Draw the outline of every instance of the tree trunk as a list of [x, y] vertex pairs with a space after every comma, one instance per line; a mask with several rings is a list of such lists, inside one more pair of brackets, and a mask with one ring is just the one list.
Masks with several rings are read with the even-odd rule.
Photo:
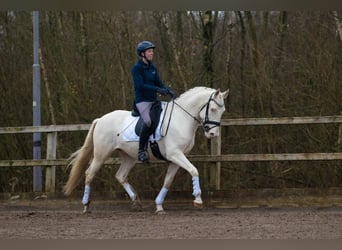
[[214, 76], [213, 59], [214, 37], [214, 33], [216, 22], [216, 14], [213, 15], [212, 11], [205, 11], [204, 15], [202, 17], [201, 15], [202, 33], [202, 39], [204, 52], [203, 53], [203, 62], [205, 73], [205, 85], [209, 87], [213, 88], [214, 83], [213, 82]]
[[80, 12], [80, 30], [81, 48], [81, 53], [85, 68], [87, 76], [88, 76], [89, 70], [89, 54], [87, 34], [87, 30], [85, 24], [85, 14], [82, 12]]
[[333, 16], [335, 20], [336, 24], [337, 33], [341, 42], [342, 42], [342, 23], [339, 18], [338, 15], [337, 11], [332, 11]]
[[240, 37], [241, 41], [240, 50], [240, 62], [239, 64], [240, 68], [240, 72], [239, 76], [240, 76], [241, 97], [241, 107], [242, 115], [246, 113], [247, 109], [245, 103], [246, 98], [245, 79], [244, 74], [245, 76], [245, 60], [246, 40], [246, 30], [243, 17], [241, 11], [237, 11], [236, 13], [239, 19], [240, 27]]
[[[181, 54], [183, 50], [182, 48], [183, 40], [182, 14], [181, 12], [176, 12], [176, 26], [175, 31], [172, 29], [171, 24], [173, 20], [171, 12], [169, 15], [166, 13], [162, 16], [155, 16], [156, 21], [158, 25], [157, 26], [161, 35], [162, 43], [164, 50], [168, 56], [169, 60], [168, 64], [169, 66], [168, 68], [171, 70], [170, 75], [172, 75], [173, 65], [173, 59], [176, 66], [177, 75], [178, 74], [182, 83], [183, 83], [184, 89], [188, 89], [187, 81], [184, 75], [184, 71], [181, 64]], [[171, 82], [171, 87], [176, 87], [174, 86]], [[173, 58], [170, 56], [173, 55]]]
[[[230, 88], [231, 80], [231, 67], [232, 51], [233, 45], [232, 47], [233, 41], [232, 23], [231, 16], [231, 12], [227, 12], [224, 14], [228, 16], [227, 25], [227, 38], [228, 42], [227, 46], [227, 50], [226, 63], [225, 61], [226, 66], [227, 82], [227, 88]], [[231, 98], [228, 98], [228, 103], [230, 99]], [[229, 107], [231, 105], [228, 105], [228, 109]]]
[[53, 105], [53, 101], [51, 97], [51, 93], [50, 86], [47, 75], [47, 71], [46, 70], [45, 65], [42, 54], [41, 47], [39, 50], [40, 63], [44, 81], [44, 85], [45, 87], [48, 104], [48, 108], [51, 120], [51, 124], [56, 124], [55, 112], [54, 111]]

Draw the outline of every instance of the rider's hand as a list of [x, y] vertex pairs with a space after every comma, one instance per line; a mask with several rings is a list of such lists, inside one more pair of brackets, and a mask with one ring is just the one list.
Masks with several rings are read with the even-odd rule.
[[164, 88], [157, 88], [157, 92], [164, 96], [168, 94], [169, 93], [168, 89]]
[[173, 99], [175, 99], [177, 96], [177, 94], [170, 88], [169, 87], [168, 92], [169, 96]]

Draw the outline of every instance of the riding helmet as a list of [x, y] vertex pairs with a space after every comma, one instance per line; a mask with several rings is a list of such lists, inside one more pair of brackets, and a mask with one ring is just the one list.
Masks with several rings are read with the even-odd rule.
[[153, 49], [157, 47], [152, 43], [149, 41], [144, 41], [140, 42], [137, 46], [137, 53], [140, 57], [141, 55], [141, 53], [148, 49], [153, 48]]

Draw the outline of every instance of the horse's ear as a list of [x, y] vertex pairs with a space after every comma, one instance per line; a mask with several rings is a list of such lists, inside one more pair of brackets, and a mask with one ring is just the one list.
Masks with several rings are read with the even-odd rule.
[[218, 88], [215, 93], [214, 96], [214, 98], [217, 97], [217, 96], [220, 92], [220, 88]]
[[226, 91], [222, 92], [223, 98], [226, 99], [228, 97], [229, 93], [230, 90], [228, 88]]

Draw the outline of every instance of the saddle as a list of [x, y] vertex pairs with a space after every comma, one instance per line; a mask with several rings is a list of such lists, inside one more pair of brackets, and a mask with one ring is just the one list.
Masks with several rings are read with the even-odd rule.
[[[155, 131], [158, 125], [160, 120], [160, 116], [162, 112], [162, 108], [161, 101], [157, 100], [158, 101], [153, 102], [150, 112], [151, 124], [149, 132], [149, 135], [154, 134], [155, 134]], [[143, 125], [143, 121], [141, 117], [140, 117], [135, 127], [135, 132], [139, 137], [139, 130], [140, 132]], [[141, 116], [134, 101], [133, 104], [132, 116], [137, 117]]]
[[[155, 136], [156, 130], [160, 121], [161, 114], [163, 110], [160, 99], [156, 101], [154, 102], [153, 103], [150, 110], [151, 125], [149, 131], [149, 136], [153, 134], [153, 138], [155, 138]], [[162, 155], [159, 149], [158, 143], [155, 141], [150, 141], [150, 147], [152, 152], [155, 157], [161, 160], [168, 161]], [[143, 119], [140, 117], [137, 122], [136, 126], [135, 127], [135, 132], [139, 137], [139, 131], [141, 131], [143, 124]], [[140, 115], [135, 102], [133, 102], [133, 109], [131, 115], [135, 117], [139, 117]]]

